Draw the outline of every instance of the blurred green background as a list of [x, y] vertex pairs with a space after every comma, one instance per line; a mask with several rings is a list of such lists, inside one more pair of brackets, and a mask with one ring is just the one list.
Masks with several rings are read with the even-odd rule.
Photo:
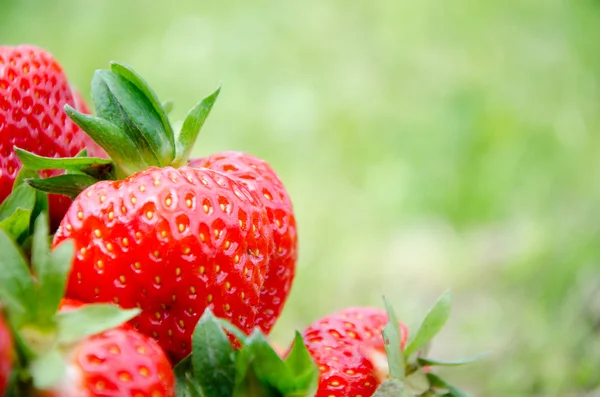
[[182, 0], [171, 3], [136, 0], [66, 1], [0, 0], [0, 42], [7, 44], [32, 43], [49, 49], [62, 64], [87, 99], [92, 72], [114, 59], [134, 66], [164, 98], [175, 99], [174, 119], [181, 118], [194, 103], [222, 82], [223, 90], [198, 142], [197, 155], [229, 149], [243, 150], [265, 158], [275, 167], [292, 195], [299, 224], [300, 254], [297, 279], [289, 303], [272, 337], [287, 345], [295, 328], [301, 328], [319, 317], [347, 305], [382, 305], [381, 294], [388, 296], [403, 319], [412, 325], [446, 288], [453, 289], [455, 306], [451, 320], [432, 349], [441, 358], [492, 352], [480, 365], [446, 371], [453, 380], [476, 396], [591, 396], [600, 394], [600, 184], [597, 178], [600, 160], [600, 1], [510, 0], [495, 2], [480, 0], [361, 1], [333, 0], [218, 2]]

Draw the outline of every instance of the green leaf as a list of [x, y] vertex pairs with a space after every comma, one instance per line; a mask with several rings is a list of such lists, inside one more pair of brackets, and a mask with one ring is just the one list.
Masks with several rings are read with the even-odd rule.
[[235, 377], [234, 351], [227, 337], [220, 324], [210, 310], [206, 309], [197, 324], [192, 337], [192, 363], [195, 379], [198, 383], [202, 391], [207, 397], [230, 396], [232, 395]]
[[408, 357], [425, 346], [436, 336], [446, 323], [449, 317], [451, 309], [451, 295], [449, 290], [442, 295], [426, 315], [418, 330], [414, 334], [413, 338], [409, 342], [404, 352], [404, 357]]
[[405, 387], [409, 395], [416, 395], [420, 396], [426, 392], [429, 388], [429, 383], [426, 377], [424, 372], [420, 371], [415, 371], [406, 377], [404, 381]]
[[294, 381], [294, 386], [293, 390], [288, 390], [287, 392], [301, 393], [303, 395], [311, 395], [315, 393], [318, 387], [319, 375], [318, 367], [312, 358], [305, 344], [300, 332], [296, 331], [294, 341], [290, 352], [285, 361], [285, 364]]
[[176, 165], [184, 165], [188, 159], [198, 135], [216, 100], [220, 92], [221, 87], [218, 87], [212, 94], [205, 98], [188, 112], [179, 133], [176, 137], [176, 142], [177, 154], [174, 163]]
[[432, 387], [441, 388], [449, 391], [448, 395], [454, 397], [468, 397], [466, 394], [457, 388], [451, 385], [437, 375], [429, 372], [426, 376], [428, 379]]
[[234, 391], [232, 395], [234, 397], [282, 397], [283, 395], [267, 384], [260, 381], [253, 370], [251, 368], [251, 362], [247, 362], [246, 366], [249, 370], [238, 373], [239, 378], [236, 378], [236, 383]]
[[31, 210], [26, 210], [22, 208], [17, 208], [10, 217], [0, 221], [0, 228], [17, 240], [21, 240], [24, 236], [28, 234], [30, 224], [31, 214]]
[[21, 184], [4, 200], [0, 206], [0, 221], [11, 217], [17, 208], [20, 208], [31, 212], [35, 205], [35, 191], [25, 184]]
[[[160, 118], [165, 132], [170, 144], [173, 149], [172, 156], [168, 161], [169, 163], [173, 160], [175, 153], [175, 145], [174, 134], [167, 115], [168, 111], [166, 109], [160, 102], [156, 94], [145, 80], [130, 67], [113, 61], [111, 64], [111, 71], [125, 78], [144, 94], [146, 98], [151, 104], [155, 112]], [[170, 106], [172, 109], [172, 101]]]
[[152, 165], [158, 165], [158, 161], [152, 156], [149, 163], [143, 156], [135, 142], [117, 125], [109, 121], [99, 117], [84, 114], [79, 112], [66, 104], [64, 109], [68, 116], [100, 146], [101, 146], [114, 162], [116, 169], [118, 179], [127, 176], [141, 170], [149, 168]]
[[25, 182], [29, 185], [38, 190], [48, 193], [65, 195], [73, 199], [79, 195], [84, 190], [99, 181], [89, 175], [75, 174], [65, 174], [43, 179], [26, 179]]
[[403, 382], [398, 379], [392, 379], [384, 382], [378, 387], [376, 391], [373, 395], [373, 397], [408, 397], [405, 391]]
[[[158, 166], [170, 165], [175, 156], [175, 147], [172, 133], [165, 129], [161, 114], [157, 112], [152, 99], [124, 76], [108, 70], [96, 70], [92, 82], [92, 93], [98, 116], [116, 125], [121, 129], [121, 133], [128, 136], [135, 144], [145, 161], [150, 164]], [[159, 105], [163, 114], [162, 107]]]
[[418, 363], [422, 366], [460, 366], [469, 364], [480, 360], [486, 357], [489, 354], [483, 354], [470, 358], [462, 359], [447, 361], [443, 361], [430, 358], [418, 358]]
[[13, 186], [13, 190], [22, 185], [26, 185], [30, 189], [35, 192], [35, 203], [30, 218], [29, 230], [33, 230], [33, 221], [38, 217], [40, 213], [48, 211], [48, 196], [44, 193], [35, 189], [24, 182], [25, 179], [40, 179], [39, 174], [35, 171], [28, 168], [23, 165], [16, 178]]
[[4, 230], [0, 229], [0, 252], [2, 252], [2, 259], [0, 262], [0, 297], [6, 304], [16, 326], [30, 318], [36, 318], [35, 291], [35, 286], [26, 261], [16, 243]]
[[95, 169], [99, 167], [104, 168], [111, 165], [112, 161], [108, 159], [85, 157], [62, 158], [48, 157], [43, 157], [19, 148], [15, 146], [14, 149], [21, 162], [29, 169], [37, 171], [41, 170], [58, 169], [64, 170], [77, 173], [82, 173], [89, 169]]
[[36, 219], [31, 253], [32, 257], [31, 262], [38, 281], [38, 292], [37, 296], [38, 308], [38, 322], [43, 326], [48, 326], [53, 324], [54, 316], [58, 308], [65, 291], [69, 272], [74, 256], [74, 246], [72, 241], [67, 240], [62, 243], [51, 252], [48, 239], [49, 233], [49, 225], [47, 216], [44, 212]]
[[173, 368], [176, 383], [175, 386], [175, 393], [176, 397], [204, 397], [204, 395], [200, 389], [198, 383], [193, 376], [193, 370], [191, 362], [191, 355], [188, 355]]
[[403, 354], [402, 356], [401, 336], [402, 338], [399, 322], [391, 305], [384, 296], [383, 298], [388, 317], [388, 322], [382, 330], [382, 334], [384, 341], [384, 345], [388, 359], [389, 370], [392, 377], [401, 380], [405, 379], [405, 362]]
[[36, 388], [42, 390], [51, 389], [62, 379], [66, 372], [66, 365], [59, 351], [55, 348], [50, 350], [33, 361], [30, 366], [30, 371], [33, 379], [33, 383]]
[[138, 315], [141, 311], [138, 309], [122, 309], [111, 304], [88, 304], [77, 309], [59, 312], [55, 314], [55, 318], [58, 328], [58, 339], [59, 343], [68, 344], [116, 327], [130, 320]]
[[164, 110], [164, 111], [167, 115], [173, 110], [174, 104], [172, 100], [166, 100], [162, 102], [162, 106]]

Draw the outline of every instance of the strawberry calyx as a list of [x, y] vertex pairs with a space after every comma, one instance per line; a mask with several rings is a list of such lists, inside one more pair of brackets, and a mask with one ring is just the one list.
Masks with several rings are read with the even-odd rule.
[[[66, 283], [74, 254], [74, 247], [71, 241], [67, 240], [50, 251], [48, 215], [43, 211], [34, 221], [30, 252], [31, 260], [27, 260], [19, 243], [4, 228], [0, 228], [0, 250], [3, 254], [3, 259], [0, 263], [0, 300], [4, 306], [4, 317], [9, 325], [14, 339], [18, 365], [16, 369], [20, 389], [32, 388], [43, 390], [53, 387], [63, 376], [66, 368], [65, 357], [74, 344], [90, 336], [118, 326], [139, 314], [139, 309], [125, 310], [109, 304], [90, 304], [73, 311], [57, 312], [64, 294]], [[30, 213], [26, 211], [16, 211], [14, 221], [24, 224], [30, 221]]]
[[157, 96], [144, 79], [128, 66], [112, 61], [109, 70], [97, 70], [92, 79], [91, 92], [96, 115], [85, 114], [67, 104], [64, 109], [68, 116], [96, 143], [107, 153], [110, 159], [90, 157], [78, 158], [53, 158], [39, 156], [16, 147], [15, 149], [19, 158], [24, 165], [35, 170], [48, 170], [53, 169], [68, 170], [69, 174], [38, 180], [27, 179], [27, 183], [44, 192], [61, 194], [73, 197], [91, 184], [104, 179], [123, 179], [128, 176], [153, 166], [160, 167], [172, 166], [176, 168], [186, 164], [198, 135], [220, 92], [220, 87], [193, 107], [186, 116], [178, 131], [174, 131], [167, 115], [173, 104], [169, 101], [161, 103]]
[[399, 323], [392, 307], [384, 296], [384, 302], [388, 316], [388, 322], [382, 332], [387, 358], [387, 372], [379, 360], [371, 360], [383, 376], [379, 376], [382, 382], [373, 397], [405, 397], [414, 396], [425, 397], [434, 396], [463, 397], [467, 395], [444, 380], [438, 375], [431, 371], [431, 367], [438, 366], [456, 366], [471, 363], [485, 357], [481, 355], [474, 358], [451, 361], [442, 361], [426, 357], [431, 341], [441, 330], [449, 318], [451, 307], [451, 295], [449, 290], [442, 295], [428, 312], [418, 328], [411, 333], [407, 343], [403, 348]]
[[[283, 359], [271, 346], [258, 327], [248, 336], [227, 321], [216, 317], [207, 308], [197, 324], [192, 337], [192, 353], [175, 367], [177, 395], [184, 396], [218, 395], [239, 397], [246, 396], [313, 396], [317, 389], [319, 374], [318, 369], [311, 357], [300, 333], [296, 332], [292, 348]], [[235, 336], [239, 341], [241, 346], [238, 350], [233, 348], [224, 329]]]

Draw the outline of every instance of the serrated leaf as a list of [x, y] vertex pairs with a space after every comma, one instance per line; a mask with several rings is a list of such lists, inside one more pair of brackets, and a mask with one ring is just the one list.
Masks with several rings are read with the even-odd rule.
[[198, 383], [200, 390], [208, 397], [231, 396], [233, 392], [233, 388], [235, 380], [235, 366], [233, 349], [228, 339], [219, 322], [209, 309], [206, 309], [197, 324], [192, 337], [192, 363], [194, 374], [194, 378]]
[[378, 387], [376, 391], [373, 395], [373, 397], [408, 397], [405, 391], [403, 382], [398, 379], [391, 379], [384, 382]]
[[404, 357], [402, 353], [401, 338], [402, 337], [399, 322], [391, 305], [384, 296], [383, 298], [388, 317], [388, 322], [385, 326], [382, 331], [384, 342], [384, 346], [387, 354], [389, 370], [392, 377], [401, 380], [405, 379], [405, 364]]
[[17, 323], [27, 319], [36, 317], [35, 292], [35, 286], [29, 270], [27, 262], [23, 256], [17, 244], [4, 230], [0, 229], [0, 251], [3, 255], [0, 259], [0, 297], [7, 305], [12, 316], [18, 316], [18, 320], [13, 317], [13, 321], [17, 322], [16, 326], [20, 325]]
[[175, 138], [177, 155], [176, 156], [175, 163], [179, 165], [183, 165], [186, 163], [193, 148], [198, 135], [216, 100], [220, 92], [221, 87], [218, 87], [212, 94], [205, 98], [190, 110], [186, 116], [182, 125], [181, 129]]
[[83, 157], [61, 158], [40, 156], [28, 151], [19, 148], [15, 146], [14, 149], [21, 162], [28, 168], [35, 171], [55, 169], [65, 170], [78, 173], [82, 173], [87, 169], [91, 169], [95, 167], [105, 167], [111, 164], [111, 160], [107, 159], [87, 157]]
[[79, 195], [84, 190], [88, 187], [98, 182], [98, 180], [88, 175], [76, 174], [65, 174], [43, 179], [26, 179], [25, 182], [32, 187], [43, 192], [55, 194], [59, 194], [67, 196], [73, 199]]
[[444, 389], [448, 391], [447, 395], [454, 397], [467, 397], [469, 396], [457, 388], [448, 383], [436, 374], [432, 373], [428, 373], [426, 376], [428, 379], [432, 387]]
[[449, 318], [451, 307], [451, 293], [448, 291], [441, 296], [427, 314], [421, 324], [418, 330], [415, 331], [404, 352], [404, 357], [408, 357], [428, 344], [439, 332], [443, 327]]
[[138, 309], [122, 309], [111, 304], [101, 304], [89, 304], [73, 310], [63, 311], [56, 313], [54, 317], [58, 328], [58, 342], [64, 344], [69, 344], [116, 327], [130, 320], [138, 315], [141, 311]]
[[52, 349], [39, 357], [30, 364], [30, 371], [33, 379], [33, 383], [36, 388], [40, 390], [45, 390], [53, 388], [63, 377], [66, 372], [66, 365], [58, 349]]
[[470, 364], [485, 358], [489, 354], [482, 354], [477, 356], [469, 358], [447, 361], [438, 360], [430, 358], [422, 357], [418, 358], [418, 363], [422, 366], [458, 366]]
[[190, 354], [173, 367], [176, 382], [175, 387], [175, 393], [176, 397], [205, 397], [199, 387], [198, 383], [193, 376], [193, 371]]
[[308, 350], [300, 332], [296, 331], [292, 348], [285, 361], [285, 364], [290, 374], [294, 380], [294, 393], [305, 393], [301, 395], [311, 395], [315, 393], [318, 387], [319, 373], [318, 367], [312, 358]]
[[32, 265], [38, 281], [37, 299], [38, 303], [38, 322], [43, 326], [47, 326], [53, 323], [54, 316], [58, 308], [65, 291], [68, 278], [68, 274], [74, 257], [74, 246], [71, 240], [64, 241], [51, 252], [48, 239], [49, 233], [49, 225], [47, 216], [44, 212], [36, 219], [32, 246], [31, 259]]

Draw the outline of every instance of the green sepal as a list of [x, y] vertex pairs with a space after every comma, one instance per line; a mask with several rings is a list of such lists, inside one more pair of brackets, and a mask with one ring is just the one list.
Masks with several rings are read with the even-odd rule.
[[399, 326], [399, 322], [391, 305], [384, 296], [383, 298], [388, 317], [388, 323], [383, 327], [382, 334], [385, 348], [388, 359], [389, 370], [392, 377], [403, 381], [405, 377], [405, 367], [406, 365], [404, 357], [402, 353], [401, 338], [401, 331]]
[[4, 230], [0, 229], [0, 252], [2, 252], [2, 259], [0, 262], [0, 299], [6, 304], [8, 311], [8, 319], [12, 323], [13, 327], [17, 328], [30, 319], [35, 319], [37, 315], [36, 296], [36, 290], [27, 262], [14, 239], [9, 236]]
[[181, 166], [186, 164], [200, 131], [214, 104], [220, 92], [221, 88], [220, 85], [213, 93], [205, 98], [191, 109], [186, 116], [179, 132], [175, 137], [176, 147], [176, 157], [174, 163], [173, 161], [174, 166]]
[[391, 379], [382, 383], [377, 389], [373, 395], [373, 397], [409, 397], [405, 390], [404, 385], [402, 381], [398, 379]]
[[164, 110], [164, 112], [168, 115], [172, 111], [174, 106], [174, 102], [173, 101], [169, 99], [162, 102], [162, 106]]
[[107, 159], [86, 157], [79, 156], [67, 158], [43, 157], [19, 148], [15, 146], [14, 149], [21, 162], [28, 168], [35, 171], [55, 169], [60, 169], [72, 173], [81, 174], [85, 174], [99, 178], [108, 173], [112, 167], [112, 161]]
[[175, 379], [175, 393], [176, 397], [205, 397], [193, 375], [193, 370], [192, 366], [191, 355], [188, 355], [173, 368]]
[[[159, 100], [155, 92], [152, 90], [147, 82], [129, 66], [113, 61], [110, 64], [112, 72], [113, 72], [125, 78], [144, 94], [145, 98], [149, 101], [153, 108], [155, 113], [160, 118], [167, 139], [173, 152], [169, 153], [169, 157], [165, 157], [164, 159], [168, 164], [174, 159], [175, 153], [175, 144], [174, 133], [168, 118], [168, 112], [161, 102]], [[170, 108], [172, 108], [172, 101], [170, 104]]]
[[317, 391], [319, 373], [318, 369], [308, 352], [301, 335], [297, 332], [292, 350], [286, 361], [283, 361], [270, 345], [260, 330], [256, 329], [247, 340], [243, 349], [239, 352], [236, 362], [237, 377], [236, 382], [236, 391], [243, 394], [243, 390], [249, 386], [256, 387], [254, 380], [258, 381], [265, 389], [276, 393], [282, 396], [311, 396]]
[[135, 143], [128, 135], [124, 134], [120, 127], [112, 122], [96, 116], [87, 115], [77, 111], [69, 105], [65, 105], [64, 109], [68, 116], [100, 146], [102, 147], [114, 163], [116, 178], [123, 178], [140, 170], [148, 168], [152, 165], [158, 165], [157, 160], [151, 157], [149, 162], [143, 157]]
[[66, 366], [63, 358], [58, 348], [53, 348], [41, 355], [31, 362], [29, 368], [33, 381], [34, 387], [40, 390], [47, 390], [53, 388], [63, 377], [66, 371]]
[[73, 199], [79, 195], [84, 190], [90, 186], [98, 182], [98, 180], [88, 175], [78, 174], [66, 174], [43, 179], [25, 179], [25, 182], [32, 187], [43, 192], [54, 194], [59, 194], [67, 196]]
[[244, 346], [248, 337], [245, 333], [244, 333], [238, 328], [226, 320], [225, 319], [217, 318], [217, 320], [224, 330], [228, 332], [234, 336], [240, 344], [240, 345]]
[[427, 373], [426, 376], [431, 386], [435, 388], [439, 388], [444, 389], [448, 391], [448, 393], [444, 395], [451, 397], [468, 397], [468, 395], [463, 392], [450, 384], [437, 375], [433, 373]]
[[161, 116], [156, 110], [152, 98], [150, 98], [131, 81], [126, 76], [107, 70], [97, 70], [94, 74], [92, 81], [92, 94], [97, 116], [119, 127], [122, 134], [126, 135], [136, 146], [145, 162], [150, 165], [161, 166], [170, 164], [175, 156], [175, 147], [173, 138], [165, 128]]
[[37, 207], [37, 193], [35, 189], [25, 184], [21, 184], [15, 187], [8, 197], [4, 200], [0, 206], [0, 228], [7, 232], [9, 236], [21, 244], [29, 233], [31, 224], [32, 214]]
[[198, 322], [192, 336], [192, 354], [191, 361], [193, 370], [194, 378], [203, 394], [209, 397], [226, 396], [231, 396], [233, 392], [233, 388], [236, 372], [235, 373], [234, 351], [220, 323], [212, 313], [210, 309], [207, 308]]
[[404, 356], [407, 358], [424, 347], [436, 336], [446, 323], [449, 317], [451, 309], [451, 293], [448, 291], [441, 296], [427, 314], [419, 327], [410, 339], [404, 351]]
[[469, 358], [447, 361], [438, 360], [430, 358], [424, 357], [419, 357], [417, 360], [420, 366], [460, 366], [470, 364], [478, 361], [486, 357], [489, 354], [482, 354], [477, 356]]
[[37, 324], [42, 327], [50, 327], [54, 325], [54, 316], [59, 306], [65, 291], [69, 272], [74, 258], [74, 246], [72, 240], [67, 240], [63, 242], [52, 251], [50, 249], [50, 244], [47, 238], [50, 234], [48, 218], [46, 214], [42, 213], [37, 219], [36, 218], [31, 251], [31, 260], [32, 268], [37, 278], [37, 293], [38, 311]]
[[111, 304], [98, 304], [87, 304], [79, 308], [71, 310], [67, 310], [56, 313], [54, 317], [58, 328], [58, 342], [64, 344], [68, 344], [116, 327], [136, 317], [141, 312], [138, 308], [130, 309], [123, 309]]

